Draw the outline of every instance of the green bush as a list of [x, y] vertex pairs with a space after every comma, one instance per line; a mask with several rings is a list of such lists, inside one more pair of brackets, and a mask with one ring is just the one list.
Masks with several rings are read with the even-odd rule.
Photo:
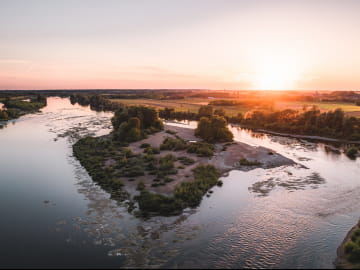
[[173, 155], [169, 154], [165, 156], [160, 158], [159, 163], [159, 170], [162, 171], [168, 171], [172, 169], [174, 169], [174, 162], [176, 159]]
[[[155, 212], [164, 215], [169, 215], [180, 212], [183, 209], [187, 207], [194, 207], [198, 206], [204, 196], [210, 188], [217, 184], [220, 174], [214, 166], [210, 165], [200, 165], [193, 170], [194, 180], [190, 182], [183, 182], [175, 188], [174, 196], [170, 197], [158, 194], [150, 193], [144, 190], [136, 199], [138, 200], [140, 209], [143, 213], [150, 212]], [[173, 181], [173, 179], [166, 177], [160, 185]], [[161, 181], [160, 179], [155, 182]]]
[[178, 138], [178, 139], [167, 137], [163, 142], [160, 147], [161, 150], [170, 150], [177, 151], [184, 150], [187, 148], [187, 144], [186, 141], [183, 140]]
[[194, 181], [188, 182], [184, 182], [177, 186], [174, 193], [175, 198], [179, 199], [184, 202], [185, 205], [192, 207], [199, 205], [204, 194], [212, 187], [217, 183], [220, 174], [214, 166], [210, 165], [205, 165], [207, 166], [200, 165], [193, 170], [194, 176]]
[[151, 147], [148, 147], [144, 149], [144, 153], [149, 154], [160, 154], [160, 152], [159, 148], [150, 146]]
[[241, 166], [257, 166], [261, 165], [261, 163], [257, 161], [250, 161], [244, 158], [242, 158], [239, 162]]
[[144, 185], [144, 181], [143, 183], [142, 181], [138, 183], [137, 188], [138, 191], [144, 191], [146, 188], [145, 183]]
[[347, 156], [351, 158], [355, 158], [358, 152], [358, 150], [355, 146], [351, 146], [351, 147], [347, 149], [346, 154]]
[[187, 150], [188, 153], [194, 153], [201, 157], [212, 157], [214, 154], [214, 150], [215, 150], [214, 146], [208, 143], [204, 142], [196, 142], [194, 143], [190, 143]]
[[163, 129], [163, 123], [158, 117], [157, 111], [153, 108], [142, 106], [130, 106], [128, 107], [119, 107], [115, 112], [112, 122], [114, 129], [113, 133], [115, 140], [123, 142], [133, 142], [145, 138], [147, 134], [151, 134], [159, 131]]
[[202, 117], [199, 122], [198, 125], [197, 129], [195, 131], [195, 135], [210, 143], [224, 142], [228, 142], [233, 140], [233, 135], [227, 126], [227, 122], [225, 118], [221, 116], [215, 115], [210, 118], [208, 117]]
[[182, 163], [184, 165], [191, 165], [195, 163], [195, 160], [192, 159], [185, 156], [182, 156], [177, 159], [181, 162], [179, 163]]
[[140, 148], [147, 148], [152, 146], [148, 143], [144, 143], [140, 145]]
[[137, 198], [139, 204], [139, 208], [144, 212], [142, 213], [149, 213], [153, 212], [158, 213], [164, 215], [169, 215], [173, 214], [182, 210], [182, 206], [180, 201], [175, 199], [174, 197], [169, 197], [159, 194], [151, 193], [147, 191], [142, 191], [140, 196], [138, 197]]

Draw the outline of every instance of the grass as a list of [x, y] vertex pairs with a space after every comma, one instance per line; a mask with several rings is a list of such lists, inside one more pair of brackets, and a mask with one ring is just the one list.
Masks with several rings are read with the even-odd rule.
[[304, 105], [309, 107], [316, 106], [321, 110], [326, 111], [333, 110], [339, 108], [341, 108], [347, 115], [352, 116], [360, 117], [360, 107], [355, 105], [354, 103], [342, 102], [305, 102], [295, 101], [291, 102], [281, 101], [276, 101], [275, 104], [275, 109], [289, 109], [302, 110], [302, 109]]
[[240, 160], [239, 163], [242, 166], [257, 166], [261, 165], [261, 163], [257, 161], [250, 161], [244, 158]]
[[[142, 105], [151, 106], [159, 109], [168, 108], [173, 108], [177, 111], [183, 111], [187, 112], [188, 111], [193, 113], [197, 113], [200, 107], [209, 103], [212, 99], [210, 100], [202, 98], [186, 98], [179, 100], [163, 100], [141, 99], [112, 99], [113, 102], [122, 103], [128, 105]], [[221, 106], [212, 106], [216, 109], [225, 109], [226, 115], [231, 116], [236, 116], [239, 112], [244, 113], [248, 112], [248, 108], [244, 106], [229, 106], [225, 107]]]
[[[216, 98], [212, 99], [198, 98], [186, 98], [179, 100], [163, 100], [141, 99], [113, 99], [112, 101], [125, 104], [132, 105], [141, 105], [152, 106], [159, 109], [168, 108], [173, 108], [177, 111], [189, 111], [195, 113], [197, 113], [200, 107], [207, 104], [211, 101], [216, 100], [226, 100], [226, 98]], [[314, 105], [325, 111], [332, 110], [339, 108], [343, 109], [346, 114], [350, 116], [360, 117], [360, 107], [355, 105], [354, 103], [338, 102], [317, 102], [295, 101], [275, 101], [274, 107], [279, 110], [284, 109], [291, 109], [302, 110], [304, 105], [310, 107]], [[224, 109], [227, 116], [235, 116], [239, 113], [244, 114], [252, 109], [243, 105], [237, 105], [235, 106], [213, 106], [214, 110], [219, 109]], [[228, 100], [234, 100], [233, 98]]]

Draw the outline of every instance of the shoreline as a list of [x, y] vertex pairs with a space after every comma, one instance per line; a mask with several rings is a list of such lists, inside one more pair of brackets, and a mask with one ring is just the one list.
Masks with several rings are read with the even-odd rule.
[[309, 135], [292, 134], [288, 133], [277, 132], [268, 130], [260, 129], [256, 129], [240, 126], [242, 125], [229, 124], [235, 127], [238, 127], [252, 130], [256, 132], [264, 133], [278, 136], [296, 138], [301, 139], [305, 139], [321, 141], [330, 142], [346, 143], [353, 144], [359, 144], [360, 146], [360, 141], [354, 141], [344, 140], [326, 137]]
[[352, 227], [351, 229], [347, 234], [346, 236], [339, 247], [337, 249], [337, 257], [333, 263], [336, 269], [355, 269], [359, 267], [359, 265], [358, 264], [349, 262], [347, 258], [344, 250], [345, 246], [349, 241], [354, 231], [359, 228], [359, 223]]

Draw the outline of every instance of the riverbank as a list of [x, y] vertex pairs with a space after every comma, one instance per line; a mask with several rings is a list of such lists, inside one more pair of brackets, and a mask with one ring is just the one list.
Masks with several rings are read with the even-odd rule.
[[3, 100], [0, 104], [0, 121], [7, 121], [11, 120], [16, 119], [27, 114], [38, 112], [47, 105], [47, 101], [46, 97], [40, 96], [39, 95], [35, 97], [31, 97], [27, 99], [12, 98], [8, 97], [8, 98]]
[[238, 127], [247, 129], [252, 130], [256, 132], [268, 134], [277, 136], [294, 138], [301, 139], [313, 140], [317, 141], [330, 142], [339, 143], [356, 144], [360, 145], [360, 141], [355, 141], [343, 140], [326, 137], [319, 136], [303, 135], [287, 133], [277, 132], [269, 130], [248, 128], [238, 124], [229, 124], [234, 127]]
[[358, 262], [352, 262], [349, 258], [350, 254], [346, 254], [346, 245], [352, 242], [352, 238], [355, 232], [355, 231], [359, 229], [359, 223], [358, 223], [349, 231], [342, 243], [338, 248], [337, 251], [337, 257], [335, 261], [334, 262], [335, 267], [338, 269], [359, 269], [360, 267], [360, 263]]

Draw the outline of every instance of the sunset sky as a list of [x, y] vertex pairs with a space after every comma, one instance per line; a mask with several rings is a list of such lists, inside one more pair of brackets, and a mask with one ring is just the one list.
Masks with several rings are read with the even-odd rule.
[[218, 89], [251, 89], [360, 90], [360, 1], [354, 0], [290, 0], [286, 1], [228, 0], [88, 0], [0, 0], [0, 89], [6, 89], [145, 88], [195, 88]]

